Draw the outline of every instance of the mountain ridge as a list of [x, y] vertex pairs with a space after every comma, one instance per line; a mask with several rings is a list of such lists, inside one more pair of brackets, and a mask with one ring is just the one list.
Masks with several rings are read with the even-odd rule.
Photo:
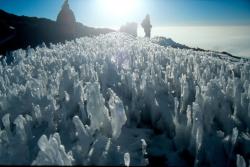
[[235, 58], [239, 59], [242, 58], [234, 55], [232, 55], [232, 54], [225, 51], [220, 51], [222, 52], [218, 51], [208, 50], [197, 47], [196, 48], [187, 46], [188, 45], [181, 44], [177, 42], [175, 42], [172, 38], [168, 38], [163, 36], [157, 36], [155, 37], [154, 37], [150, 40], [154, 43], [156, 43], [160, 45], [165, 47], [169, 47], [169, 46], [174, 48], [185, 49], [190, 49], [196, 51], [213, 52], [217, 54], [222, 54]]
[[44, 42], [45, 44], [63, 42], [67, 40], [72, 40], [78, 37], [99, 35], [100, 34], [104, 34], [110, 32], [114, 32], [114, 30], [106, 28], [95, 28], [86, 26], [81, 23], [77, 22], [71, 27], [67, 27], [66, 25], [58, 23], [55, 21], [45, 18], [32, 17], [24, 16], [19, 16], [12, 14], [6, 12], [0, 9], [0, 25], [1, 29], [0, 34], [0, 54], [6, 54], [6, 52], [12, 51], [20, 48], [24, 49], [28, 47], [28, 46], [35, 47]]
[[[18, 16], [4, 11], [0, 9], [0, 25], [1, 29], [0, 34], [0, 55], [8, 55], [9, 52], [18, 49], [24, 49], [28, 47], [35, 47], [44, 43], [48, 45], [51, 43], [55, 43], [64, 42], [67, 40], [73, 40], [80, 37], [88, 36], [92, 36], [114, 32], [114, 30], [107, 28], [96, 28], [87, 26], [79, 22], [75, 22], [73, 27], [68, 27], [68, 26], [46, 18], [33, 17], [25, 16]], [[158, 36], [151, 38], [151, 42], [156, 43], [162, 46], [166, 47], [170, 47], [182, 49], [190, 49], [195, 51], [214, 52], [217, 56], [220, 54], [226, 55], [235, 58], [240, 59], [240, 57], [235, 56], [227, 52], [223, 51], [223, 52], [207, 50], [199, 48], [195, 48], [182, 44], [175, 42], [173, 39], [161, 36]]]

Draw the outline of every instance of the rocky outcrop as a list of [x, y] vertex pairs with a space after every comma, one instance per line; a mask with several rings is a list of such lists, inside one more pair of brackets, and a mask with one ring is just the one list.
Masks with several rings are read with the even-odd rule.
[[63, 4], [62, 8], [57, 17], [57, 22], [61, 24], [63, 24], [72, 25], [76, 23], [76, 21], [75, 16], [73, 12], [70, 8], [69, 5], [68, 0], [65, 0], [64, 4]]
[[129, 22], [131, 23], [128, 23], [120, 27], [120, 32], [124, 32], [132, 35], [136, 37], [137, 35], [137, 23], [133, 22]]
[[[80, 23], [76, 22], [73, 14], [70, 19], [70, 14], [65, 14], [68, 12], [63, 12], [67, 7], [68, 2], [65, 2], [62, 9], [61, 13], [65, 13], [63, 14], [59, 14], [58, 17], [57, 22], [44, 18], [31, 17], [21, 16], [17, 16], [6, 12], [0, 9], [0, 55], [7, 55], [8, 52], [21, 48], [25, 49], [29, 46], [34, 47], [43, 43], [44, 42], [47, 46], [51, 43], [56, 43], [63, 42], [66, 40], [70, 40], [81, 37], [86, 36], [93, 36], [107, 33], [112, 32], [115, 30], [104, 28], [97, 28], [89, 27]], [[11, 57], [10, 55], [6, 57]]]

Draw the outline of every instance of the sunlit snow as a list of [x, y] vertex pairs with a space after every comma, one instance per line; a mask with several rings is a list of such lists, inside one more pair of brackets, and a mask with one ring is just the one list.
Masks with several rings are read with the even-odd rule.
[[163, 157], [164, 164], [170, 166], [248, 166], [250, 155], [250, 62], [246, 60], [240, 60], [221, 55], [217, 56], [209, 52], [203, 52], [181, 49], [165, 48], [159, 45], [151, 43], [149, 39], [137, 38], [122, 33], [112, 33], [91, 38], [81, 38], [61, 44], [47, 46], [43, 45], [34, 49], [18, 50], [12, 53], [16, 60], [9, 66], [4, 61], [0, 66], [0, 115], [1, 119], [0, 130], [0, 164], [63, 165], [144, 165], [156, 163], [158, 157]]

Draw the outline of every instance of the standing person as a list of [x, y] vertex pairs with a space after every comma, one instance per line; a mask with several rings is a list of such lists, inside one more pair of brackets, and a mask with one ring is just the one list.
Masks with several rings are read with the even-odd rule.
[[148, 13], [145, 18], [142, 22], [141, 25], [143, 28], [145, 33], [145, 37], [149, 37], [150, 39], [151, 34], [151, 30], [152, 26], [150, 22], [150, 17]]

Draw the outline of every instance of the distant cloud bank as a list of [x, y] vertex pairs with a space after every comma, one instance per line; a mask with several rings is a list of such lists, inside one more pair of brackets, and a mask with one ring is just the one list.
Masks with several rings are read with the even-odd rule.
[[[168, 27], [153, 27], [152, 32], [152, 36], [163, 36], [171, 38], [177, 42], [188, 45], [188, 46], [220, 51], [226, 51], [236, 56], [245, 57], [250, 58], [250, 26], [170, 26]], [[139, 35], [141, 36], [144, 34], [140, 28], [139, 31]]]

